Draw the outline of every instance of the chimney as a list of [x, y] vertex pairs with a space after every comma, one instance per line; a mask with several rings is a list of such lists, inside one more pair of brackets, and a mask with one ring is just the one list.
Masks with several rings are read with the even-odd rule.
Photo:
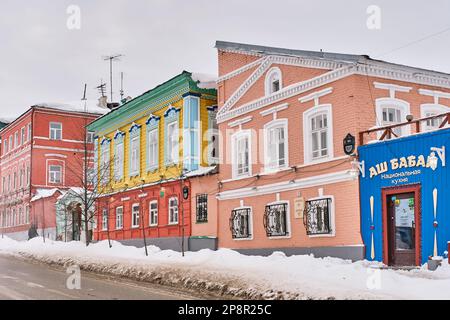
[[101, 108], [108, 108], [107, 97], [105, 96], [101, 96], [99, 99], [98, 106]]

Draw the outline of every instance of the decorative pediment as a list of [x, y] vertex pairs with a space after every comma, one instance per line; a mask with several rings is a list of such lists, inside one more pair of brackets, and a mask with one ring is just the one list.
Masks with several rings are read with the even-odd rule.
[[175, 106], [170, 105], [169, 107], [164, 114], [164, 117], [169, 117], [167, 118], [174, 117], [179, 113], [181, 109], [179, 108], [173, 107]]
[[114, 138], [115, 140], [123, 138], [125, 136], [125, 132], [123, 132], [119, 130], [117, 130], [114, 136]]
[[147, 118], [146, 125], [149, 126], [153, 126], [157, 125], [160, 119], [161, 118], [152, 114], [151, 113], [148, 119]]
[[102, 146], [110, 143], [111, 141], [112, 140], [104, 136], [101, 141], [101, 144]]

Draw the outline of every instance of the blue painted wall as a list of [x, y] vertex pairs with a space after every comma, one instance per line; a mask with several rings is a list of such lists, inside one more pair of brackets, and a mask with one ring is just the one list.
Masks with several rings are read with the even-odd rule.
[[[365, 162], [365, 177], [360, 176], [361, 206], [361, 229], [364, 243], [366, 247], [366, 259], [371, 260], [371, 241], [373, 232], [375, 255], [374, 261], [382, 261], [383, 230], [382, 221], [382, 189], [397, 186], [404, 186], [412, 184], [421, 184], [421, 251], [422, 263], [426, 262], [429, 256], [433, 254], [435, 229], [434, 225], [433, 190], [437, 189], [438, 193], [437, 202], [437, 215], [436, 219], [438, 223], [436, 230], [438, 250], [438, 254], [442, 255], [447, 249], [447, 241], [450, 241], [450, 157], [446, 156], [446, 167], [436, 153], [437, 165], [434, 171], [431, 167], [416, 166], [417, 165], [393, 169], [390, 160], [404, 158], [415, 156], [416, 163], [421, 154], [427, 164], [428, 158], [431, 154], [431, 148], [436, 147], [440, 148], [445, 147], [446, 153], [450, 154], [450, 129], [436, 131], [362, 146], [358, 148], [360, 160]], [[380, 174], [374, 175], [375, 165], [387, 162], [387, 171]], [[372, 225], [370, 207], [370, 196], [374, 196], [374, 220]]]

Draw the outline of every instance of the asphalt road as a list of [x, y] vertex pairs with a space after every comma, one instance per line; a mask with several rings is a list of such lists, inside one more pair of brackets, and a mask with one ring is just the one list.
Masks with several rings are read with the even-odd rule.
[[169, 289], [159, 286], [143, 283], [117, 279], [85, 272], [81, 272], [81, 289], [76, 289], [72, 290], [68, 289], [66, 283], [71, 274], [67, 274], [65, 270], [59, 269], [9, 256], [0, 255], [0, 300], [112, 300], [181, 300], [200, 299], [191, 295], [179, 292], [171, 288]]

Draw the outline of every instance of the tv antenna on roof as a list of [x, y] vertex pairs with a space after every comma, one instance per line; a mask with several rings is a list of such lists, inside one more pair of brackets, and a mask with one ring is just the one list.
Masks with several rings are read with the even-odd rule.
[[84, 112], [87, 112], [87, 100], [86, 96], [87, 88], [87, 84], [85, 84], [84, 87], [84, 91], [83, 96], [81, 100], [82, 101], [84, 101]]
[[125, 73], [121, 72], [121, 89], [120, 91], [121, 101], [123, 101], [124, 93], [123, 82], [124, 78], [124, 74]]
[[113, 101], [113, 61], [120, 61], [120, 58], [124, 55], [120, 54], [116, 54], [114, 55], [104, 56], [102, 57], [104, 61], [109, 61], [110, 65], [110, 85], [111, 93], [110, 91], [111, 99], [111, 104]]

